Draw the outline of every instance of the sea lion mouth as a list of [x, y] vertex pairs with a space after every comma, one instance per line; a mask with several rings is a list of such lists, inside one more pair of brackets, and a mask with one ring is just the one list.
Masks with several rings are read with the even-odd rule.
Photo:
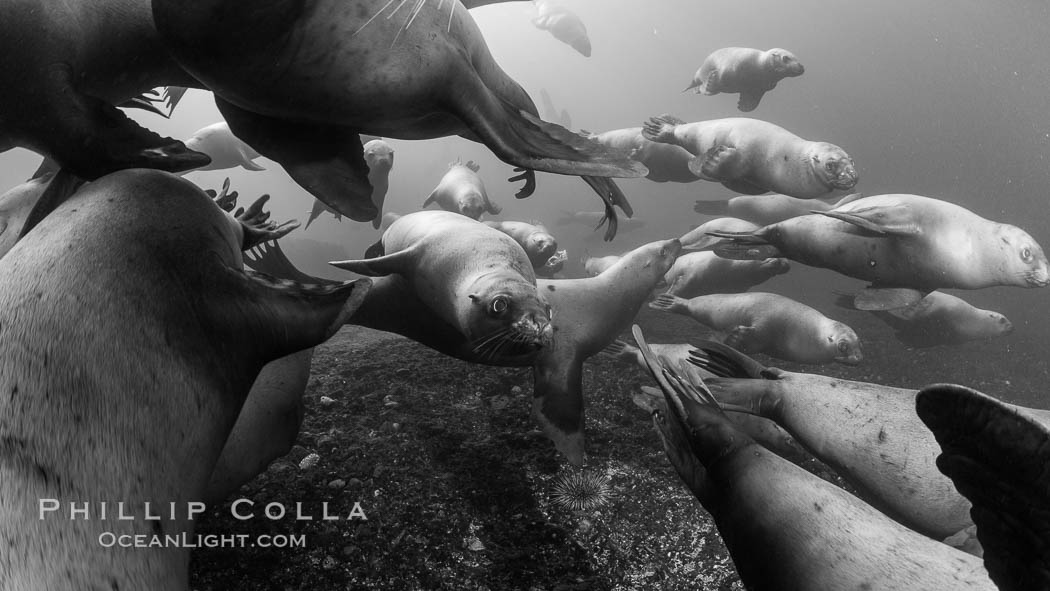
[[859, 365], [862, 361], [862, 357], [858, 355], [848, 355], [850, 356], [839, 357], [835, 357], [834, 360], [835, 362], [850, 366], [855, 366]]
[[1044, 272], [1033, 271], [1025, 275], [1025, 279], [1028, 284], [1033, 287], [1037, 287], [1041, 288], [1050, 285], [1050, 275]]
[[851, 168], [846, 168], [829, 181], [830, 185], [836, 189], [845, 190], [852, 189], [857, 183], [859, 179], [859, 175]]

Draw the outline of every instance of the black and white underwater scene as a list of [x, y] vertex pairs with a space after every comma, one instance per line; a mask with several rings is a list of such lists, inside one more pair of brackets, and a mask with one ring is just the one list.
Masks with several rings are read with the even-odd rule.
[[1050, 246], [1050, 6], [1033, 0], [876, 2], [631, 0], [0, 0], [0, 591], [75, 590], [647, 591], [652, 590], [1049, 590], [1050, 582], [1050, 265], [1042, 245]]

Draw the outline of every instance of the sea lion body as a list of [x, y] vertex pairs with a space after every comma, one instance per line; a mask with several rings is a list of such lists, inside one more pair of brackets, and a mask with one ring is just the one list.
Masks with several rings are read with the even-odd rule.
[[[715, 403], [703, 397], [704, 383], [688, 374], [688, 368], [673, 368], [646, 352], [647, 363], [664, 393], [665, 407], [653, 415], [667, 455], [678, 474], [713, 518], [746, 588], [758, 590], [789, 589], [811, 591], [832, 589], [947, 590], [996, 590], [981, 560], [910, 530], [839, 487], [768, 451], [734, 425]], [[663, 371], [682, 377], [688, 388], [665, 377]]]
[[[535, 190], [534, 170], [601, 177], [643, 175], [645, 167], [554, 124], [540, 120], [531, 98], [494, 60], [477, 25], [462, 2], [428, 2], [392, 4], [382, 0], [363, 0], [349, 9], [343, 0], [264, 0], [247, 12], [229, 0], [204, 0], [188, 5], [176, 0], [152, 0], [154, 21], [175, 58], [215, 93], [217, 105], [235, 133], [266, 156], [282, 163], [291, 176], [325, 203], [356, 221], [372, 220], [379, 214], [372, 201], [359, 133], [401, 139], [426, 139], [455, 135], [482, 142], [501, 159], [526, 169], [523, 197]], [[590, 179], [608, 205], [630, 206], [609, 180]]]
[[677, 259], [665, 277], [665, 283], [669, 286], [666, 293], [687, 299], [702, 295], [715, 294], [741, 293], [774, 277], [790, 271], [790, 264], [784, 259], [778, 258], [750, 261], [731, 260], [722, 258], [710, 251], [698, 251], [684, 254]]
[[697, 94], [714, 95], [721, 93], [739, 94], [738, 110], [749, 113], [755, 109], [766, 92], [774, 89], [779, 81], [787, 77], [796, 77], [804, 74], [804, 68], [795, 55], [784, 49], [776, 48], [765, 51], [751, 48], [729, 47], [716, 50], [707, 56], [686, 90], [694, 90]]
[[[759, 378], [705, 378], [705, 383], [720, 402], [742, 408], [773, 421], [792, 434], [799, 443], [855, 487], [863, 499], [910, 528], [940, 541], [972, 525], [969, 502], [957, 492], [951, 481], [938, 470], [935, 463], [939, 450], [934, 436], [922, 423], [915, 411], [917, 390], [891, 387], [812, 374], [790, 372], [767, 367]], [[1050, 424], [1050, 411], [1023, 409], [1045, 424]]]
[[830, 210], [862, 197], [858, 194], [848, 195], [834, 202], [818, 199], [802, 199], [780, 194], [769, 194], [765, 195], [741, 195], [725, 201], [697, 201], [694, 210], [699, 213], [710, 215], [723, 215], [743, 219], [762, 227], [792, 218]]
[[379, 211], [379, 215], [372, 221], [373, 228], [378, 229], [381, 223], [385, 198], [389, 189], [389, 176], [394, 164], [394, 150], [388, 143], [381, 139], [372, 139], [363, 144], [364, 158], [369, 170], [368, 177], [369, 182], [372, 186], [371, 200]]
[[854, 331], [843, 323], [828, 318], [813, 308], [780, 295], [758, 292], [736, 294], [714, 294], [685, 299], [665, 294], [658, 297], [650, 306], [656, 309], [686, 315], [701, 323], [718, 331], [726, 332], [725, 344], [745, 352], [761, 352], [775, 357], [800, 363], [821, 364], [834, 361], [853, 365], [860, 362], [862, 358], [859, 339]]
[[0, 11], [0, 38], [4, 39], [4, 58], [0, 65], [0, 80], [6, 90], [0, 98], [0, 152], [18, 146], [49, 156], [81, 178], [91, 179], [124, 167], [147, 166], [175, 171], [207, 164], [207, 157], [188, 151], [180, 141], [161, 137], [137, 125], [113, 106], [160, 85], [200, 86], [169, 57], [154, 27], [149, 0], [113, 0], [105, 2], [28, 1], [17, 0], [5, 3]]
[[483, 223], [508, 235], [521, 245], [536, 270], [545, 267], [557, 251], [557, 241], [543, 226], [529, 223], [512, 221], [487, 221]]
[[[744, 257], [782, 256], [807, 265], [831, 269], [846, 275], [871, 282], [873, 288], [905, 288], [925, 293], [940, 288], [977, 289], [994, 286], [1043, 287], [1050, 283], [1046, 258], [1041, 248], [1030, 235], [1015, 226], [993, 222], [955, 204], [922, 196], [889, 194], [862, 198], [823, 214], [797, 217], [764, 227], [746, 235], [715, 234], [731, 240], [715, 248], [716, 253], [736, 258], [745, 250]], [[923, 293], [903, 302], [893, 302], [893, 308], [919, 301]]]
[[585, 57], [590, 57], [592, 48], [585, 25], [576, 13], [549, 0], [536, 0], [537, 14], [532, 23], [539, 29], [548, 31], [557, 39], [570, 46]]
[[646, 178], [655, 182], [691, 183], [700, 179], [690, 171], [688, 164], [693, 158], [692, 154], [680, 146], [651, 141], [642, 136], [642, 127], [635, 127], [608, 131], [588, 136], [593, 140], [614, 149], [627, 151], [633, 159], [645, 164], [649, 171]]
[[432, 204], [436, 204], [446, 211], [458, 213], [477, 221], [485, 212], [497, 216], [503, 209], [492, 203], [489, 199], [483, 183], [477, 172], [479, 168], [472, 160], [464, 164], [457, 162], [450, 164], [449, 169], [442, 178], [437, 186], [423, 203], [424, 208]]
[[800, 198], [819, 198], [837, 190], [849, 190], [857, 183], [858, 176], [852, 160], [843, 149], [830, 143], [805, 140], [781, 127], [761, 120], [746, 118], [730, 118], [686, 123], [667, 115], [650, 119], [643, 128], [643, 135], [649, 140], [681, 146], [696, 157], [690, 162], [690, 170], [700, 178], [721, 183], [731, 190], [747, 194], [759, 194], [772, 191]]
[[261, 155], [247, 144], [234, 136], [227, 123], [223, 121], [209, 125], [196, 131], [186, 142], [187, 148], [206, 154], [212, 159], [208, 165], [193, 170], [205, 171], [210, 170], [219, 170], [240, 167], [250, 171], [261, 171], [266, 169], [253, 161]]
[[619, 255], [610, 255], [602, 257], [587, 257], [583, 262], [585, 272], [590, 278], [599, 275], [618, 262], [622, 257]]
[[1000, 337], [1012, 333], [1014, 325], [1003, 315], [994, 311], [980, 309], [955, 296], [937, 290], [928, 294], [916, 304], [886, 311], [872, 311], [876, 316], [895, 330], [895, 337], [905, 344], [915, 347], [928, 347], [940, 345], [956, 345], [971, 341]]
[[[1, 380], [5, 392], [18, 392], [0, 401], [4, 461], [0, 465], [0, 493], [6, 510], [0, 512], [0, 580], [11, 589], [55, 589], [135, 588], [188, 590], [188, 550], [103, 547], [99, 535], [194, 535], [188, 503], [201, 500], [214, 464], [255, 377], [266, 362], [321, 343], [350, 316], [368, 282], [310, 290], [245, 274], [241, 269], [241, 243], [227, 216], [199, 189], [171, 174], [131, 169], [108, 175], [82, 188], [44, 220], [0, 260], [0, 315], [6, 336], [0, 344]], [[137, 517], [133, 520], [99, 519], [102, 501], [112, 509], [120, 501]], [[55, 499], [63, 510], [40, 518], [40, 499]], [[89, 503], [90, 518], [69, 520], [69, 506]], [[145, 518], [145, 502], [151, 503], [160, 521]], [[176, 507], [174, 519], [164, 509]]]
[[431, 311], [475, 345], [494, 355], [530, 357], [549, 344], [551, 339], [550, 308], [544, 294], [538, 293], [534, 270], [521, 246], [506, 234], [459, 214], [445, 211], [421, 211], [399, 217], [384, 233], [381, 242], [384, 255], [377, 258], [333, 263], [338, 267], [354, 272], [371, 275], [397, 274], [403, 277], [417, 297], [426, 303]]

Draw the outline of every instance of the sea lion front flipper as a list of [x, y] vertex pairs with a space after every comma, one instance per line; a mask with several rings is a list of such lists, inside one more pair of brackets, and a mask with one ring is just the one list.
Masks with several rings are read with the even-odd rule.
[[288, 280], [279, 279], [253, 271], [225, 267], [211, 272], [210, 284], [221, 297], [215, 298], [216, 305], [205, 307], [205, 320], [215, 329], [215, 343], [238, 341], [253, 349], [260, 360], [267, 362], [320, 344], [337, 332], [361, 304], [371, 285], [371, 280], [366, 278], [334, 285], [307, 285]]
[[689, 170], [696, 176], [703, 179], [722, 182], [734, 180], [740, 176], [737, 170], [742, 159], [739, 149], [722, 144], [711, 147], [705, 154], [691, 159], [688, 163]]
[[728, 332], [724, 340], [724, 345], [746, 352], [750, 352], [754, 351], [755, 340], [757, 336], [757, 327], [741, 325], [735, 327]]
[[1050, 588], [1050, 473], [1050, 430], [1031, 417], [992, 398], [963, 386], [939, 384], [922, 388], [916, 398], [916, 412], [934, 434], [943, 451], [936, 462], [939, 469], [952, 480], [958, 491], [972, 503], [971, 515], [977, 527], [977, 535], [984, 549], [984, 561], [990, 577], [1000, 589], [1012, 591]]
[[49, 181], [48, 185], [27, 216], [19, 235], [19, 240], [25, 236], [48, 215], [63, 203], [83, 185], [86, 181], [65, 168], [60, 168]]
[[918, 304], [929, 293], [911, 288], [883, 288], [870, 286], [854, 296], [854, 306], [857, 310], [872, 311], [885, 311]]
[[744, 91], [739, 94], [738, 106], [738, 110], [742, 112], [750, 112], [756, 109], [764, 95], [764, 91]]
[[371, 199], [372, 186], [368, 179], [369, 168], [365, 161], [363, 149], [356, 131], [332, 125], [318, 125], [274, 119], [241, 109], [216, 96], [215, 103], [235, 136], [248, 144], [262, 155], [279, 163], [298, 184], [334, 210], [356, 221], [370, 221], [378, 215], [378, 210]]
[[846, 222], [880, 236], [889, 234], [907, 236], [922, 234], [922, 229], [915, 219], [909, 207], [902, 205], [897, 206], [875, 206], [862, 208], [847, 212], [832, 210], [824, 212], [817, 211], [811, 212], [834, 218]]
[[577, 354], [564, 358], [569, 352], [548, 352], [541, 356], [534, 368], [534, 385], [533, 414], [548, 437], [571, 464], [578, 467], [583, 465], [585, 457], [584, 419], [584, 407], [582, 387], [582, 361]]
[[349, 260], [328, 262], [333, 266], [362, 275], [375, 277], [393, 274], [404, 274], [405, 269], [409, 267], [418, 256], [419, 245], [415, 244], [397, 252], [361, 260]]
[[244, 259], [245, 265], [258, 272], [280, 278], [307, 284], [328, 285], [338, 285], [338, 281], [319, 278], [303, 273], [287, 258], [279, 242], [273, 241], [259, 244], [245, 253]]

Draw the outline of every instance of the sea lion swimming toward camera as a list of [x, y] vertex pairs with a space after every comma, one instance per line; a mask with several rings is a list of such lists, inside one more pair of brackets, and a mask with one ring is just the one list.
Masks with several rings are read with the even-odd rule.
[[498, 206], [491, 202], [480, 177], [477, 173], [481, 167], [471, 160], [465, 163], [457, 161], [449, 164], [449, 168], [436, 187], [422, 204], [423, 209], [435, 203], [444, 210], [461, 214], [474, 220], [479, 220], [482, 215], [486, 213], [497, 215], [502, 212], [502, 207]]
[[202, 0], [189, 5], [177, 0], [152, 0], [154, 21], [177, 61], [215, 92], [217, 105], [234, 132], [266, 156], [279, 161], [293, 178], [330, 206], [341, 198], [348, 206], [342, 213], [359, 222], [377, 217], [358, 132], [400, 139], [427, 139], [457, 134], [485, 144], [499, 159], [523, 168], [526, 186], [517, 196], [526, 197], [535, 189], [535, 170], [582, 176], [599, 193], [614, 218], [613, 205], [619, 205], [630, 216], [630, 207], [612, 181], [600, 177], [645, 175], [644, 166], [561, 127], [539, 119], [532, 99], [495, 62], [479, 29], [463, 3], [432, 0], [412, 3], [365, 0], [349, 5], [341, 0], [263, 0], [246, 12], [233, 0]]
[[585, 57], [590, 57], [592, 48], [585, 25], [577, 14], [567, 8], [549, 0], [536, 0], [537, 15], [532, 22], [538, 29], [548, 31], [558, 40], [570, 46]]
[[689, 169], [700, 178], [721, 183], [730, 190], [753, 195], [772, 191], [799, 198], [821, 198], [836, 190], [849, 190], [858, 182], [858, 176], [852, 158], [841, 148], [833, 144], [806, 140], [772, 123], [750, 118], [728, 118], [687, 123], [669, 114], [651, 118], [643, 127], [643, 136], [652, 141], [677, 145], [689, 151], [695, 158], [689, 162]]
[[663, 394], [663, 409], [653, 413], [653, 421], [668, 457], [685, 484], [713, 518], [745, 586], [750, 589], [790, 589], [802, 591], [823, 591], [829, 589], [885, 589], [889, 590], [990, 591], [997, 589], [980, 559], [904, 527], [841, 488], [764, 449], [729, 420], [688, 364], [674, 369], [647, 350], [641, 331], [635, 326], [634, 335]]
[[753, 111], [759, 104], [765, 93], [774, 89], [779, 81], [785, 78], [802, 76], [804, 68], [793, 53], [784, 49], [776, 48], [765, 51], [751, 48], [728, 47], [716, 50], [707, 56], [688, 87], [683, 92], [691, 90], [698, 94], [715, 95], [720, 93], [739, 94], [738, 109], [743, 112]]
[[869, 281], [871, 286], [855, 297], [856, 308], [866, 310], [888, 310], [918, 303], [927, 293], [940, 288], [977, 289], [994, 286], [1043, 287], [1050, 285], [1050, 268], [1042, 249], [1029, 234], [1015, 226], [991, 221], [953, 203], [916, 195], [888, 194], [861, 198], [829, 211], [790, 219], [746, 233], [712, 232], [714, 236], [727, 239], [714, 248], [716, 253], [727, 258], [746, 259], [785, 257], [811, 266], [828, 268], [851, 277]]
[[[375, 138], [365, 141], [366, 136], [362, 136], [364, 156], [369, 171], [368, 180], [372, 187], [371, 200], [380, 213], [372, 221], [373, 229], [379, 229], [383, 219], [383, 209], [386, 195], [389, 190], [389, 176], [394, 163], [394, 150], [388, 143], [379, 138]], [[341, 221], [343, 215], [316, 198], [314, 204], [307, 221], [306, 228], [325, 211], [332, 213], [337, 221]]]
[[[0, 499], [0, 582], [11, 589], [101, 588], [187, 590], [189, 553], [185, 548], [158, 550], [102, 546], [99, 535], [193, 535], [189, 503], [201, 499], [213, 465], [256, 376], [265, 363], [324, 341], [337, 330], [362, 299], [368, 280], [314, 289], [246, 273], [241, 268], [241, 242], [229, 219], [201, 190], [176, 176], [155, 171], [132, 170], [113, 173], [81, 188], [0, 260], [0, 320], [6, 337], [0, 341], [0, 388], [15, 395], [0, 397]], [[100, 502], [123, 502], [135, 520], [99, 520]], [[68, 506], [89, 502], [91, 519], [68, 519]], [[41, 499], [54, 499], [61, 508], [40, 518]], [[144, 520], [144, 502], [151, 503], [161, 520]]]
[[770, 293], [751, 292], [736, 294], [712, 294], [686, 299], [668, 294], [660, 294], [649, 306], [654, 309], [684, 315], [717, 331], [726, 332], [724, 344], [748, 352], [763, 353], [782, 359], [800, 363], [819, 364], [835, 362], [851, 365], [859, 364], [863, 358], [859, 338], [849, 326], [829, 318], [812, 308], [786, 297]]
[[[972, 525], [969, 502], [959, 494], [949, 479], [939, 472], [934, 463], [938, 450], [934, 437], [923, 425], [915, 411], [916, 390], [846, 380], [820, 375], [790, 372], [765, 366], [735, 350], [714, 342], [698, 342], [691, 361], [699, 367], [720, 377], [703, 379], [710, 391], [727, 409], [754, 414], [774, 421], [794, 436], [796, 441], [833, 469], [856, 489], [863, 499], [906, 526], [940, 541]], [[1046, 424], [1050, 424], [1050, 410], [1020, 409]]]
[[485, 221], [483, 223], [506, 234], [511, 237], [522, 246], [536, 270], [552, 265], [551, 260], [557, 253], [557, 241], [542, 225], [511, 221]]

